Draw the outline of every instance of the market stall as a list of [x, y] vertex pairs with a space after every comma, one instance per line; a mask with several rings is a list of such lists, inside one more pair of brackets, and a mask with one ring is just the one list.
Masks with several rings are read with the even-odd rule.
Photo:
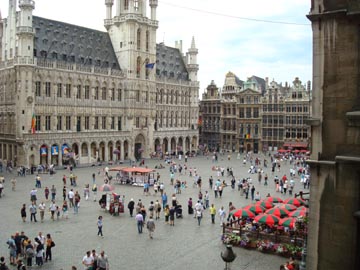
[[116, 171], [117, 173], [115, 180], [116, 183], [123, 184], [130, 184], [136, 186], [143, 186], [145, 182], [151, 185], [155, 184], [154, 183], [155, 177], [155, 170], [147, 168], [139, 167], [115, 167], [110, 169], [110, 171]]

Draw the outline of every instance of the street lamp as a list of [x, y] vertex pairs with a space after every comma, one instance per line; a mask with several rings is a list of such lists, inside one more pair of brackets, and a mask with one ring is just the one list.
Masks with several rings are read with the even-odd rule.
[[224, 262], [225, 262], [225, 269], [223, 270], [230, 270], [230, 263], [231, 263], [235, 260], [236, 256], [232, 249], [232, 245], [226, 245], [226, 249], [225, 252], [221, 252], [221, 257]]

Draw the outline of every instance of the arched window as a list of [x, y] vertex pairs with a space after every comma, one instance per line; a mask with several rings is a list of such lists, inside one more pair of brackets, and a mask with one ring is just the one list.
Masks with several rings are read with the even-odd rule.
[[128, 10], [129, 8], [129, 0], [124, 0], [124, 10]]
[[149, 31], [146, 31], [146, 51], [149, 51], [149, 44], [150, 40], [149, 42], [150, 36], [150, 35]]
[[140, 50], [141, 46], [141, 31], [140, 27], [137, 31], [137, 50]]
[[137, 63], [136, 72], [138, 79], [140, 77], [141, 65], [141, 59], [140, 55], [137, 59]]

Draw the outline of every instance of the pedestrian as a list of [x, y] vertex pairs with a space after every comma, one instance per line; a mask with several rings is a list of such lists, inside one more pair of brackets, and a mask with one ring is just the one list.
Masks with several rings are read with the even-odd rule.
[[63, 185], [66, 186], [66, 184], [67, 180], [66, 175], [63, 175], [62, 181], [63, 179]]
[[223, 188], [224, 187], [221, 183], [218, 187], [219, 197], [222, 198]]
[[55, 201], [56, 193], [56, 188], [53, 184], [50, 191], [51, 193], [51, 200], [54, 201]]
[[100, 236], [100, 234], [102, 238], [103, 236], [104, 238], [102, 230], [103, 226], [103, 218], [104, 217], [100, 216], [98, 218], [97, 224], [98, 228], [98, 232], [97, 235]]
[[172, 206], [169, 210], [169, 216], [170, 222], [170, 226], [174, 226], [175, 212], [175, 206]]
[[209, 191], [205, 191], [204, 200], [205, 204], [204, 202], [204, 209], [210, 208], [209, 207], [209, 200], [210, 196], [208, 192]]
[[45, 212], [46, 206], [44, 202], [41, 202], [38, 207], [40, 214], [40, 219], [43, 224]]
[[74, 197], [74, 214], [78, 214], [78, 210], [80, 205], [80, 196], [78, 192], [79, 191], [76, 191]]
[[21, 259], [19, 259], [16, 264], [13, 265], [17, 265], [17, 270], [26, 270], [26, 266], [25, 265]]
[[191, 215], [193, 214], [193, 203], [192, 198], [189, 198], [188, 203], [188, 214]]
[[167, 204], [164, 208], [164, 212], [165, 222], [167, 224], [169, 224], [169, 218], [170, 210], [168, 205]]
[[211, 204], [210, 211], [211, 220], [212, 224], [215, 224], [215, 221], [216, 209], [214, 205], [215, 204]]
[[73, 207], [74, 207], [74, 198], [75, 192], [74, 194], [73, 189], [71, 189], [68, 193], [69, 204], [70, 208]]
[[38, 238], [35, 238], [36, 246], [36, 259], [35, 257], [36, 264], [37, 266], [41, 266], [43, 265], [44, 249], [44, 244], [42, 243], [41, 242]]
[[168, 199], [165, 191], [162, 195], [162, 201], [163, 207], [164, 209], [167, 204], [167, 201]]
[[153, 201], [151, 201], [148, 209], [149, 211], [149, 216], [154, 216], [155, 207]]
[[16, 255], [17, 257], [17, 251], [16, 246], [15, 239], [14, 235], [11, 235], [11, 236], [7, 241], [9, 251], [10, 265], [15, 265]]
[[138, 233], [141, 234], [142, 232], [144, 219], [142, 214], [139, 211], [135, 217], [137, 224]]
[[94, 264], [94, 259], [92, 255], [91, 257], [91, 252], [89, 251], [87, 251], [85, 256], [84, 256], [82, 260], [82, 264], [84, 265], [84, 270], [92, 269]]
[[36, 197], [37, 191], [34, 187], [30, 192], [30, 200], [36, 204], [37, 196]]
[[0, 259], [0, 270], [9, 270], [8, 266], [6, 265], [5, 258], [2, 256]]
[[55, 244], [53, 240], [52, 239], [50, 234], [47, 234], [46, 239], [46, 249], [45, 254], [46, 252], [45, 258], [45, 262], [53, 260], [52, 259], [52, 253], [51, 249], [56, 246], [55, 245]]
[[198, 226], [200, 226], [201, 222], [203, 209], [202, 204], [201, 207], [197, 208], [196, 211], [196, 217], [198, 222]]
[[33, 201], [31, 205], [29, 207], [29, 211], [31, 215], [30, 218], [31, 223], [34, 219], [34, 222], [37, 222], [36, 218], [37, 208], [37, 207], [34, 201]]
[[159, 201], [157, 199], [155, 203], [155, 208], [156, 220], [160, 219], [161, 205]]
[[96, 270], [108, 270], [109, 268], [109, 266], [108, 257], [106, 256], [104, 251], [101, 251], [100, 255], [98, 257], [97, 255], [96, 262], [97, 267]]
[[147, 222], [147, 227], [149, 234], [150, 239], [152, 239], [153, 238], [153, 234], [155, 229], [155, 223], [153, 219], [153, 217], [151, 214], [150, 217]]
[[62, 215], [63, 219], [65, 216], [65, 219], [68, 219], [68, 205], [66, 200], [63, 201], [62, 210], [63, 214]]
[[209, 187], [211, 191], [213, 187], [213, 178], [214, 177], [210, 176], [209, 181]]
[[97, 186], [94, 182], [92, 189], [93, 194], [94, 202], [96, 201], [97, 190]]
[[48, 202], [49, 192], [50, 194], [50, 192], [48, 187], [46, 186], [44, 190], [45, 198]]
[[133, 199], [132, 197], [128, 204], [129, 214], [130, 212], [130, 217], [133, 217], [133, 212], [135, 204]]
[[35, 256], [35, 252], [34, 247], [32, 244], [30, 239], [27, 239], [27, 243], [25, 244], [24, 242], [25, 248], [25, 254], [27, 262], [28, 263], [26, 263], [28, 267], [32, 267], [32, 261]]
[[223, 205], [219, 210], [218, 215], [219, 213], [220, 221], [220, 226], [223, 226], [225, 220], [226, 214], [226, 210], [225, 212]]
[[16, 187], [17, 180], [14, 178], [12, 178], [10, 182], [11, 182], [12, 186], [12, 191], [15, 191]]
[[96, 176], [94, 172], [92, 175], [93, 186], [94, 185], [95, 185], [96, 180]]
[[251, 199], [253, 202], [255, 194], [255, 189], [254, 185], [252, 185], [251, 190]]
[[260, 193], [258, 192], [256, 192], [255, 199], [256, 202], [259, 202], [261, 199]]
[[25, 222], [26, 222], [27, 213], [26, 212], [26, 204], [23, 204], [20, 213], [21, 211], [21, 217], [24, 223]]
[[56, 207], [57, 207], [55, 203], [55, 201], [52, 201], [50, 205], [49, 209], [51, 213], [51, 218], [54, 222], [55, 218], [55, 217], [54, 214], [55, 216]]

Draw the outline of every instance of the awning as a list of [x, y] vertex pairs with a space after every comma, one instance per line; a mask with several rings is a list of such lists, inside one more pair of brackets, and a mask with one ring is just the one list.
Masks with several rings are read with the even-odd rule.
[[284, 143], [283, 147], [301, 148], [306, 148], [308, 147], [308, 143], [306, 142], [288, 142]]

